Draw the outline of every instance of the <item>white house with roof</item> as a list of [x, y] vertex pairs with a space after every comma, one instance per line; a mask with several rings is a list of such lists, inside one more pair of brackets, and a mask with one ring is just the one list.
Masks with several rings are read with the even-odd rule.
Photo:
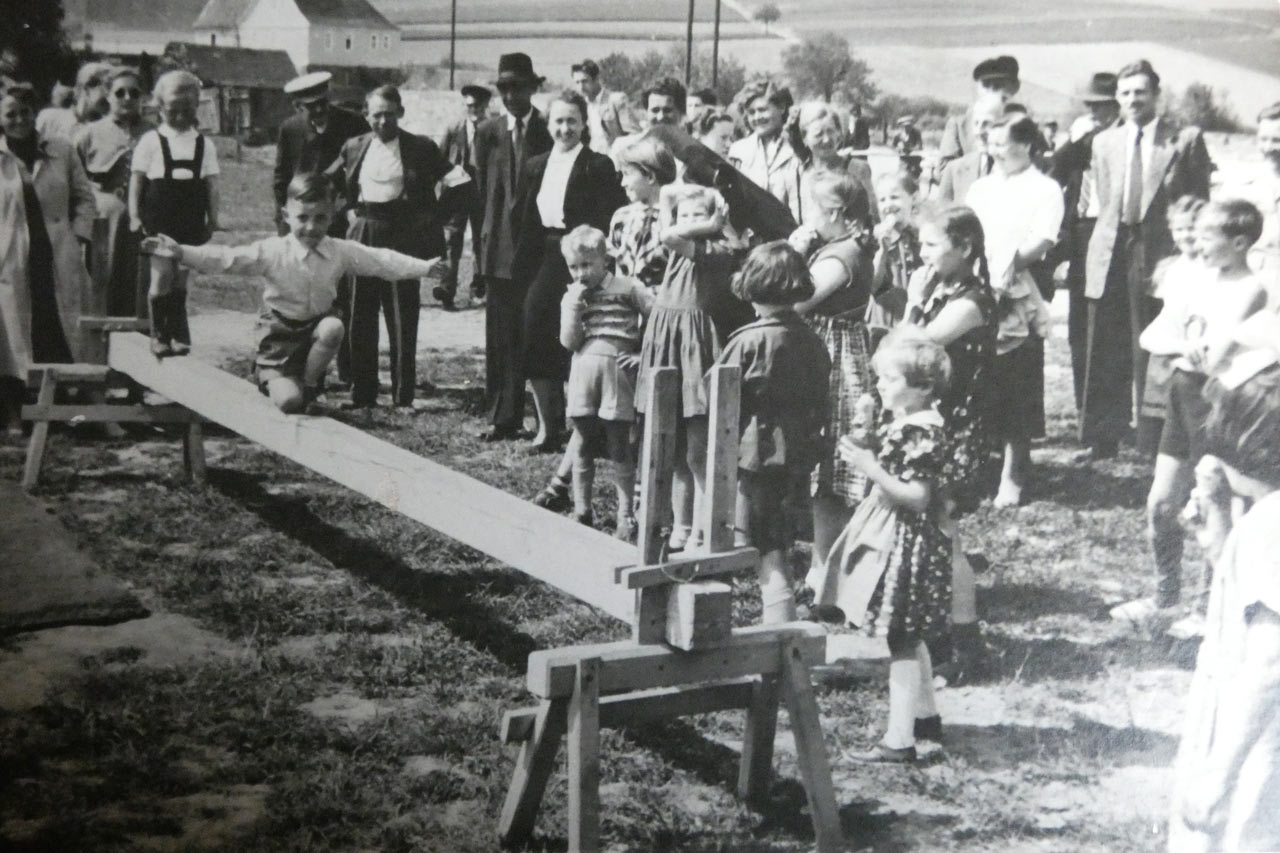
[[193, 26], [193, 41], [208, 45], [285, 50], [300, 71], [316, 66], [349, 66], [394, 67], [400, 65], [400, 31], [366, 0], [208, 0]]

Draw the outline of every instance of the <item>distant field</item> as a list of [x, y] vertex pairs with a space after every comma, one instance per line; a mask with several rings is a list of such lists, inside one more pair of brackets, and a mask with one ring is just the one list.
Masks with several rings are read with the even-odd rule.
[[[460, 23], [518, 23], [539, 21], [678, 21], [687, 19], [688, 3], [684, 0], [645, 0], [631, 3], [602, 1], [588, 2], [581, 0], [539, 0], [535, 2], [520, 2], [516, 0], [466, 0], [458, 3], [458, 19]], [[449, 21], [451, 10], [450, 0], [373, 0], [373, 5], [396, 24], [434, 24]], [[705, 1], [696, 5], [696, 18], [709, 22], [713, 20], [715, 4]], [[726, 18], [736, 17], [726, 6], [721, 13]]]

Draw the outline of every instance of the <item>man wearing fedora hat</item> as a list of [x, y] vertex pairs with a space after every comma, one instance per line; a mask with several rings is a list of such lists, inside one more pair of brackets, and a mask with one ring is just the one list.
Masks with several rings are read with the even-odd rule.
[[[492, 94], [491, 89], [477, 83], [465, 85], [460, 89], [466, 116], [448, 128], [440, 145], [446, 157], [454, 166], [461, 167], [472, 180], [456, 187], [446, 187], [442, 193], [442, 202], [449, 196], [462, 196], [451, 204], [464, 211], [471, 230], [473, 255], [478, 265], [480, 254], [480, 242], [484, 211], [483, 200], [476, 188], [476, 137], [479, 126], [487, 117]], [[453, 309], [458, 284], [457, 279], [464, 239], [463, 228], [448, 232], [448, 258], [450, 263], [441, 282], [433, 288], [433, 295], [448, 311]], [[473, 300], [482, 298], [485, 294], [483, 279], [474, 267], [470, 293]]]
[[1119, 118], [1119, 105], [1115, 98], [1116, 75], [1108, 72], [1099, 72], [1092, 75], [1080, 98], [1088, 110], [1071, 125], [1068, 141], [1054, 152], [1048, 172], [1063, 189], [1065, 210], [1059, 241], [1050, 255], [1055, 264], [1067, 262], [1066, 280], [1069, 298], [1068, 331], [1076, 406], [1080, 408], [1083, 398], [1086, 358], [1087, 312], [1084, 294], [1086, 253], [1096, 219], [1089, 215], [1092, 190], [1090, 171], [1093, 139], [1097, 134], [1113, 125]]
[[481, 437], [489, 442], [518, 438], [524, 419], [524, 367], [519, 363], [522, 314], [526, 283], [512, 280], [512, 263], [516, 239], [515, 228], [516, 195], [527, 159], [550, 150], [552, 143], [545, 116], [532, 106], [531, 98], [545, 78], [535, 75], [530, 58], [521, 52], [501, 55], [495, 83], [507, 114], [482, 122], [476, 132], [476, 176], [484, 210], [477, 270], [487, 287], [486, 322], [486, 386], [488, 413], [491, 429]]
[[[1019, 65], [1015, 57], [1003, 55], [980, 61], [972, 71], [975, 88], [975, 100], [993, 96], [1008, 102], [1020, 89]], [[972, 134], [973, 117], [971, 107], [962, 117], [950, 116], [945, 126], [939, 148], [939, 167], [974, 150], [977, 144]]]
[[[273, 188], [277, 229], [281, 236], [289, 233], [289, 227], [283, 219], [287, 187], [296, 174], [323, 172], [337, 160], [346, 141], [370, 132], [369, 125], [361, 115], [330, 104], [330, 90], [331, 72], [318, 71], [298, 76], [284, 85], [283, 90], [291, 99], [297, 113], [285, 120], [279, 129], [276, 158], [273, 174]], [[350, 341], [345, 335], [336, 359], [339, 382], [350, 383]], [[329, 228], [329, 237], [346, 238], [347, 223], [340, 217], [335, 217]], [[344, 276], [339, 283], [338, 304], [347, 305], [350, 301], [349, 280]]]

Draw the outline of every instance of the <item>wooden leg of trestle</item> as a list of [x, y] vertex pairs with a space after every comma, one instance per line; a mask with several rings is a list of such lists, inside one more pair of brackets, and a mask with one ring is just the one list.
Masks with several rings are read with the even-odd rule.
[[599, 788], [600, 742], [599, 675], [600, 659], [588, 658], [577, 662], [574, 691], [570, 700], [568, 716], [569, 849], [573, 853], [592, 853], [599, 850], [600, 811]]
[[206, 466], [202, 436], [202, 423], [198, 420], [192, 420], [187, 426], [183, 436], [184, 462], [185, 473], [188, 481], [196, 485], [204, 485], [206, 478]]
[[808, 671], [800, 648], [794, 639], [786, 639], [783, 645], [781, 685], [789, 715], [799, 765], [815, 832], [816, 848], [821, 853], [831, 853], [845, 849], [832, 780], [821, 729], [818, 709]]
[[772, 759], [779, 703], [778, 680], [771, 676], [765, 676], [752, 687], [751, 699], [748, 707], [737, 790], [738, 796], [749, 805], [759, 806], [766, 800], [772, 771]]
[[565, 733], [568, 700], [557, 699], [543, 702], [538, 711], [531, 737], [522, 744], [511, 783], [499, 822], [499, 838], [503, 846], [512, 846], [522, 843], [532, 835], [537, 815], [547, 784], [555, 766], [555, 760], [561, 740]]
[[[33, 489], [38, 482], [49, 431], [49, 420], [37, 420], [33, 424], [28, 446], [22, 481], [22, 487], [27, 490]], [[57, 371], [49, 368], [43, 374], [38, 394], [37, 407], [46, 409], [53, 405], [57, 383]]]

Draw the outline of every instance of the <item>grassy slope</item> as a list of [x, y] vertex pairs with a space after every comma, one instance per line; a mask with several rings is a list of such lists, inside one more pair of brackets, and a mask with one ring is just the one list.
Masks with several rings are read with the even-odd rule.
[[[158, 608], [195, 617], [234, 651], [180, 667], [152, 667], [143, 649], [128, 644], [82, 659], [81, 672], [34, 709], [0, 715], [0, 846], [22, 849], [487, 850], [513, 757], [496, 739], [500, 711], [521, 704], [524, 660], [533, 648], [620, 637], [624, 628], [551, 590], [230, 435], [210, 439], [210, 485], [201, 491], [180, 484], [176, 438], [147, 432], [120, 443], [54, 436], [43, 495], [105, 569], [134, 583]], [[825, 674], [819, 700], [846, 827], [859, 848], [894, 850], [1159, 850], [1164, 774], [1172, 755], [1187, 650], [1142, 643], [1103, 619], [1107, 599], [1148, 591], [1141, 513], [1146, 467], [1131, 458], [1089, 472], [1068, 465], [1070, 421], [1061, 339], [1051, 347], [1051, 436], [1038, 452], [1042, 483], [1031, 505], [1015, 515], [984, 509], [966, 523], [969, 542], [986, 550], [996, 568], [981, 578], [981, 598], [999, 673], [988, 685], [941, 692], [949, 740], [915, 769], [861, 768], [841, 758], [843, 750], [864, 746], [880, 731], [886, 698], [883, 670], [836, 666]], [[779, 775], [762, 812], [750, 812], [731, 796], [741, 719], [728, 713], [604, 735], [604, 835], [615, 850], [806, 850], [811, 843], [785, 725], [779, 739]], [[417, 417], [383, 411], [356, 423], [389, 440], [519, 494], [531, 494], [547, 475], [549, 460], [474, 440], [476, 395], [464, 383], [480, 374], [479, 353], [429, 353], [420, 367], [444, 388]], [[251, 233], [269, 229], [264, 164], [226, 162], [228, 206]], [[562, 777], [552, 783], [534, 849], [558, 849], [564, 834], [565, 787]], [[224, 304], [236, 281], [195, 282], [196, 301]], [[751, 621], [756, 597], [744, 583], [736, 618]], [[0, 453], [0, 476], [17, 477], [20, 453]]]

